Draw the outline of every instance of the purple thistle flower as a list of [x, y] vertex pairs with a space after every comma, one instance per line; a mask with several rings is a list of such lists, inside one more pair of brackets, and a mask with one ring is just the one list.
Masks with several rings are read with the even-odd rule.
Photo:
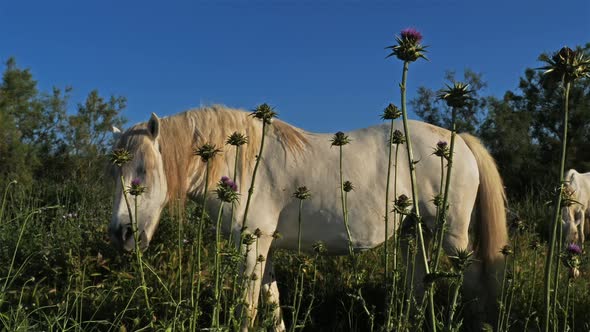
[[402, 30], [400, 34], [401, 38], [415, 43], [419, 43], [422, 39], [423, 38], [421, 33], [414, 28], [407, 28], [403, 30]]
[[132, 186], [140, 186], [142, 182], [140, 178], [136, 178], [132, 180], [131, 183]]
[[226, 176], [222, 176], [221, 178], [221, 182], [224, 183], [228, 183], [226, 182], [230, 181], [230, 178]]
[[566, 250], [569, 254], [576, 255], [581, 255], [582, 251], [582, 250], [579, 245], [575, 244], [576, 243], [572, 243], [567, 246]]
[[437, 147], [440, 149], [445, 149], [447, 147], [448, 143], [445, 141], [440, 141], [437, 143]]

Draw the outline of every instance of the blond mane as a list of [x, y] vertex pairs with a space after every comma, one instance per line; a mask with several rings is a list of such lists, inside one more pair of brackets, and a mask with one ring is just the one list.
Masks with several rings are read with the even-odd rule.
[[[243, 111], [228, 108], [221, 105], [214, 105], [180, 113], [160, 120], [160, 134], [159, 139], [168, 189], [168, 202], [174, 200], [185, 201], [187, 194], [196, 195], [204, 188], [205, 172], [205, 164], [199, 157], [194, 155], [194, 150], [206, 143], [213, 144], [223, 152], [210, 162], [209, 186], [210, 191], [222, 175], [230, 176], [233, 174], [220, 174], [225, 163], [228, 169], [233, 169], [235, 154], [235, 146], [226, 145], [227, 137], [236, 131], [247, 136], [249, 142], [242, 146], [238, 158], [238, 182], [241, 189], [248, 185], [242, 174], [247, 174], [249, 169], [253, 166], [260, 145], [262, 130], [262, 123]], [[304, 151], [309, 142], [306, 137], [307, 133], [280, 120], [273, 120], [272, 124], [267, 131], [267, 142], [271, 144], [276, 141], [285, 151], [284, 158], [295, 158]], [[145, 123], [132, 127], [136, 130], [148, 135]]]

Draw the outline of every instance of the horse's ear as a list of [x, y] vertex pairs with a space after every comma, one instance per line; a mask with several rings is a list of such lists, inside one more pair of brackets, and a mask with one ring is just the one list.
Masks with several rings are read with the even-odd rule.
[[149, 132], [152, 138], [155, 139], [158, 137], [160, 128], [160, 120], [156, 114], [152, 113], [147, 125], [148, 129]]
[[112, 126], [112, 132], [114, 141], [117, 142], [121, 136], [121, 130], [115, 126]]

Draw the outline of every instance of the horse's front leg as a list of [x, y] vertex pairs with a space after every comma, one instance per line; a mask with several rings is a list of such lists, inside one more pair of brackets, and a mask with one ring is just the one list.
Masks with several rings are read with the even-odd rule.
[[273, 239], [271, 235], [267, 234], [262, 234], [256, 237], [252, 233], [253, 239], [252, 243], [245, 245], [246, 257], [244, 271], [244, 276], [247, 280], [244, 296], [246, 307], [242, 309], [242, 318], [241, 331], [246, 332], [252, 326], [256, 316], [262, 278], [263, 278], [265, 264], [262, 259], [266, 260], [268, 255], [269, 249]]
[[272, 310], [272, 315], [274, 324], [272, 329], [277, 332], [287, 331], [286, 330], [284, 322], [282, 318], [280, 306], [279, 296], [279, 292], [276, 281], [274, 271], [272, 259], [271, 251], [269, 251], [269, 255], [266, 259], [266, 265], [264, 269], [264, 275], [262, 281], [262, 296], [265, 301], [268, 301], [267, 304]]

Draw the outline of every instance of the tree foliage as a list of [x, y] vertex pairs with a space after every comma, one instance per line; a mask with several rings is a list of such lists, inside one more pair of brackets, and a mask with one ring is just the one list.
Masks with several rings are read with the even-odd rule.
[[30, 70], [19, 68], [14, 57], [7, 60], [0, 85], [0, 179], [5, 180], [17, 180], [28, 185], [34, 181], [43, 180], [62, 181], [66, 179], [74, 179], [78, 176], [91, 173], [97, 175], [101, 173], [101, 157], [106, 151], [112, 125], [121, 126], [126, 120], [120, 115], [126, 105], [125, 98], [112, 96], [108, 99], [102, 98], [97, 90], [91, 91], [85, 101], [78, 106], [75, 112], [69, 111], [70, 87], [62, 89], [54, 87], [50, 93], [40, 92]]

